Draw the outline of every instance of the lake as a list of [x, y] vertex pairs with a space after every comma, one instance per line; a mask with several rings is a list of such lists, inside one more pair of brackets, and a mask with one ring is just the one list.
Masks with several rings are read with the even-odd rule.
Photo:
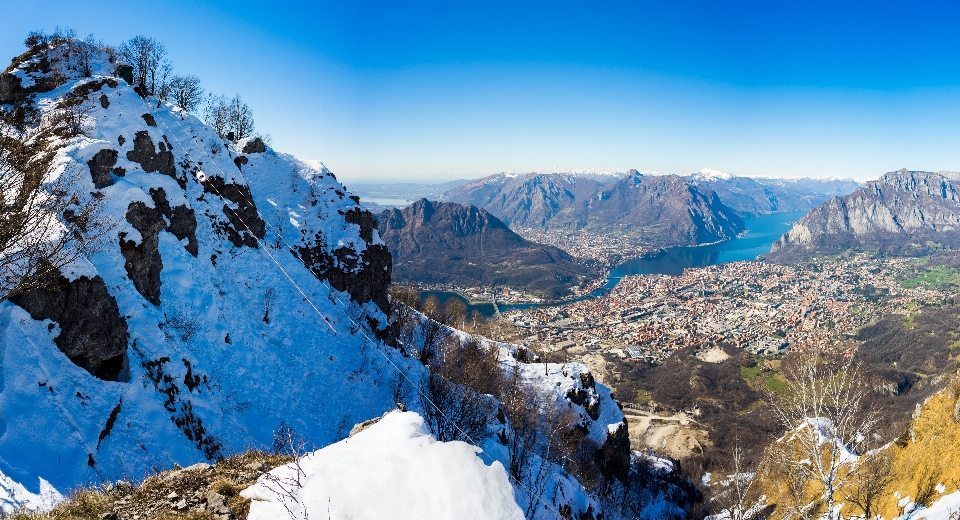
[[[744, 219], [747, 232], [741, 236], [730, 240], [703, 246], [669, 248], [659, 255], [637, 258], [625, 262], [611, 271], [604, 286], [590, 294], [576, 299], [562, 302], [569, 303], [596, 297], [606, 293], [615, 287], [623, 277], [642, 274], [663, 274], [675, 276], [682, 274], [684, 269], [704, 267], [717, 264], [755, 259], [769, 251], [773, 243], [789, 230], [793, 223], [801, 218], [807, 212], [799, 211], [769, 214]], [[431, 295], [436, 295], [442, 304], [452, 297], [463, 300], [468, 306], [468, 313], [478, 309], [484, 316], [491, 316], [495, 312], [491, 303], [472, 305], [456, 293], [443, 291], [426, 291], [421, 294], [421, 301]], [[500, 304], [500, 311], [538, 307], [541, 304]]]

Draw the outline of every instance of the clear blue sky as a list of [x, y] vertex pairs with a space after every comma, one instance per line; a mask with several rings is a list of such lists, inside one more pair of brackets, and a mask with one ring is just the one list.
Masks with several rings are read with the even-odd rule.
[[743, 174], [875, 177], [894, 168], [960, 170], [960, 16], [956, 4], [932, 2], [770, 1], [503, 2], [493, 1], [341, 2], [49, 1], [0, 0], [0, 53], [4, 59], [20, 54], [27, 31], [65, 26], [116, 43], [140, 33], [164, 41], [176, 72], [198, 74], [208, 90], [231, 95], [238, 92], [254, 110], [258, 130], [272, 133], [275, 148], [326, 163], [342, 180], [391, 179], [444, 180], [507, 171], [545, 170], [553, 165], [569, 169], [637, 169], [681, 173], [707, 168]]

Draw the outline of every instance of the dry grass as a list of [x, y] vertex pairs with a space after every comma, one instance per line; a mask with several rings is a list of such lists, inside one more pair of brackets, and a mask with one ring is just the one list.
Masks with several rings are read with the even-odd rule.
[[[235, 520], [245, 520], [249, 513], [250, 501], [240, 496], [240, 492], [254, 483], [259, 476], [269, 470], [292, 461], [291, 457], [253, 450], [222, 460], [207, 468], [189, 469], [175, 469], [151, 476], [137, 486], [126, 483], [116, 486], [95, 487], [81, 489], [70, 495], [68, 499], [49, 511], [41, 513], [22, 511], [9, 516], [10, 520], [102, 520], [106, 518], [120, 520], [132, 519], [136, 515], [139, 520], [217, 520], [216, 516], [206, 510], [205, 498], [207, 493], [212, 491], [224, 496]], [[175, 504], [183, 499], [188, 507], [178, 510]], [[177, 494], [175, 499], [169, 498], [173, 492]]]
[[[894, 518], [905, 514], [899, 503], [900, 498], [909, 497], [908, 502], [931, 504], [940, 498], [960, 489], [960, 451], [955, 448], [960, 445], [960, 378], [956, 378], [943, 390], [934, 395], [921, 406], [920, 412], [897, 442], [890, 444], [883, 452], [889, 461], [880, 469], [884, 484], [875, 501], [873, 514], [879, 514], [886, 518]], [[784, 504], [791, 500], [787, 474], [768, 457], [757, 472], [758, 477], [753, 490], [754, 498], [764, 495], [767, 503]], [[845, 498], [856, 495], [856, 479], [851, 479], [846, 486], [836, 492], [835, 496], [846, 514], [862, 514], [862, 510]], [[785, 517], [787, 510], [779, 506], [769, 518], [776, 519]], [[870, 471], [868, 458], [863, 458], [867, 462], [859, 467], [845, 468], [855, 471]], [[803, 498], [811, 499], [813, 489], [803, 491]], [[865, 480], [877, 483], [881, 475], [875, 475]], [[936, 490], [938, 484], [943, 486], [943, 494]]]

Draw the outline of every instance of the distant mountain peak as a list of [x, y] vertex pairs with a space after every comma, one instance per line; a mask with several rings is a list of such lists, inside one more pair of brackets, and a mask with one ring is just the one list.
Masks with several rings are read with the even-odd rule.
[[726, 173], [719, 171], [711, 169], [706, 168], [694, 173], [691, 177], [696, 179], [709, 180], [729, 180], [736, 176], [731, 173]]

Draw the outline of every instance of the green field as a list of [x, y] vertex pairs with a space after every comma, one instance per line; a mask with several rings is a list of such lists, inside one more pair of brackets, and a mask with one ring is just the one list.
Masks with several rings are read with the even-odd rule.
[[919, 266], [919, 272], [916, 276], [902, 280], [901, 285], [906, 288], [913, 288], [923, 286], [940, 286], [949, 285], [960, 286], [960, 273], [957, 269], [941, 265], [935, 265], [933, 266]]

